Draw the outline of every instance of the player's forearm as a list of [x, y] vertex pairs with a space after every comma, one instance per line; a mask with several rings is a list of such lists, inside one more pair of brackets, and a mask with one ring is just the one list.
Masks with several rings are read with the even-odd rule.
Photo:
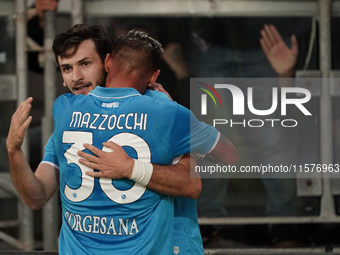
[[14, 185], [22, 199], [25, 204], [32, 209], [36, 210], [42, 207], [46, 202], [46, 197], [43, 185], [40, 181], [34, 174], [26, 160], [24, 153], [20, 149], [15, 151], [8, 151], [9, 158], [9, 162], [11, 171], [11, 175]]
[[[199, 196], [202, 188], [201, 180], [199, 176], [190, 177], [190, 168], [189, 164], [184, 164], [180, 161], [181, 162], [175, 165], [162, 166], [158, 165], [153, 165], [153, 173], [147, 187], [157, 192], [165, 195], [195, 199]], [[195, 160], [192, 160], [191, 167], [195, 168]]]
[[232, 143], [226, 137], [221, 134], [220, 138], [216, 146], [213, 151], [206, 155], [207, 158], [211, 160], [220, 164], [233, 164], [237, 162], [238, 161], [238, 157], [236, 149]]
[[112, 142], [103, 143], [103, 145], [111, 149], [111, 152], [105, 152], [92, 145], [84, 144], [84, 148], [90, 150], [94, 155], [89, 154], [79, 150], [77, 153], [80, 157], [79, 162], [80, 163], [88, 167], [100, 171], [87, 171], [86, 175], [96, 178], [102, 178], [117, 179], [128, 178], [161, 194], [175, 196], [190, 198], [197, 198], [201, 191], [201, 181], [199, 177], [194, 178], [190, 178], [190, 166], [195, 168], [196, 161], [188, 155], [184, 155], [176, 165], [161, 166], [159, 165], [147, 163], [137, 160], [132, 159], [124, 150], [122, 147]]

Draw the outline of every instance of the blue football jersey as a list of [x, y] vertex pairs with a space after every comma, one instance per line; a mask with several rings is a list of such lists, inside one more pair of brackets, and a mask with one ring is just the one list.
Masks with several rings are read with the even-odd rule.
[[54, 137], [54, 133], [53, 133], [45, 146], [44, 151], [44, 156], [42, 161], [41, 162], [41, 163], [45, 163], [50, 165], [58, 169], [59, 169], [59, 164], [55, 148]]
[[[195, 200], [180, 198], [175, 198], [175, 220], [174, 224], [175, 228], [175, 246], [174, 250], [175, 254], [203, 254], [203, 247], [197, 220], [196, 204]], [[212, 149], [218, 139], [218, 131], [212, 127], [202, 122], [199, 122], [190, 112], [191, 146], [191, 152], [195, 152], [198, 154], [206, 154]], [[77, 239], [77, 235], [73, 235], [72, 230], [76, 229], [76, 231], [82, 228], [77, 227], [83, 218], [79, 215], [65, 210], [63, 210], [64, 215], [63, 220], [65, 224], [67, 223], [69, 227], [66, 230], [72, 232], [65, 236], [63, 227], [60, 236], [60, 244], [63, 244], [62, 239], [69, 238], [69, 235], [76, 239], [71, 242], [75, 244], [78, 243]], [[54, 134], [53, 134], [46, 145], [44, 158], [42, 162], [58, 167], [59, 163], [55, 151]], [[92, 219], [90, 216], [86, 218], [87, 223], [94, 221], [97, 228], [94, 232], [98, 235], [98, 222], [100, 222], [101, 230], [100, 232], [105, 232], [108, 224], [108, 217], [97, 218], [100, 216], [96, 216]], [[169, 98], [163, 93], [155, 91], [147, 91], [145, 95], [164, 100]], [[103, 122], [105, 117], [110, 119], [112, 114], [111, 111], [117, 108], [117, 102], [113, 102], [116, 104], [107, 104], [103, 102], [104, 108], [112, 109], [108, 114], [110, 117], [106, 117], [104, 113]], [[173, 130], [182, 129], [187, 130], [188, 122], [184, 121], [181, 125], [177, 125]], [[124, 232], [115, 232], [112, 228], [116, 226], [114, 221], [110, 220], [111, 232], [121, 236]], [[128, 97], [140, 96], [138, 92], [127, 89], [131, 94], [127, 94]], [[74, 253], [77, 249], [81, 250], [85, 247], [73, 245], [74, 250], [69, 250], [69, 253]], [[82, 127], [90, 126], [87, 119], [89, 115], [87, 113]], [[163, 248], [156, 245], [152, 251], [163, 252]], [[67, 254], [67, 246], [61, 247], [60, 245], [60, 251]], [[123, 227], [122, 222], [124, 222], [123, 218], [119, 218], [119, 228]], [[125, 231], [130, 226], [126, 222], [130, 219], [125, 219]], [[92, 96], [98, 95], [100, 96], [102, 92], [94, 91]], [[119, 95], [125, 95], [126, 91], [121, 90], [120, 88]], [[133, 182], [128, 180], [124, 180], [131, 186]], [[130, 227], [135, 227], [136, 223], [132, 222]], [[89, 227], [86, 232], [91, 232], [92, 227]], [[78, 113], [73, 116], [75, 118], [79, 118]], [[167, 127], [169, 124], [169, 120], [165, 120]], [[95, 180], [94, 191], [96, 188], [97, 180]], [[98, 129], [102, 131], [103, 126], [99, 126]], [[170, 146], [177, 146], [177, 142], [176, 142]], [[83, 176], [83, 170], [82, 170], [81, 178], [89, 176]], [[73, 98], [74, 96], [68, 95], [67, 98]], [[182, 153], [189, 153], [185, 149]], [[126, 246], [123, 246], [123, 251], [125, 252]], [[116, 90], [114, 97], [118, 96]], [[104, 242], [102, 247], [107, 247]], [[137, 250], [136, 253], [145, 251]], [[112, 128], [112, 125], [107, 127], [108, 129]], [[61, 175], [61, 181], [65, 178]], [[116, 186], [115, 181], [113, 181], [113, 185]], [[63, 197], [61, 184], [61, 195]], [[170, 241], [169, 236], [165, 237]], [[101, 95], [106, 95], [106, 91]], [[99, 185], [103, 184], [99, 180]], [[99, 241], [91, 240], [95, 243]], [[94, 114], [95, 118], [99, 115]], [[128, 124], [127, 129], [131, 128]], [[96, 119], [95, 123], [100, 120]], [[85, 253], [86, 255], [86, 251], [81, 251]], [[78, 119], [73, 121], [79, 121]], [[77, 194], [73, 194], [75, 197]], [[70, 105], [67, 106], [72, 108]]]
[[63, 221], [60, 236], [59, 250], [61, 254], [106, 254], [114, 252], [116, 254], [172, 254], [173, 250], [174, 209], [172, 199], [148, 189], [130, 180], [114, 180], [103, 178], [94, 178], [87, 176], [84, 172], [93, 170], [80, 164], [77, 150], [84, 150], [83, 143], [88, 143], [102, 149], [102, 142], [112, 141], [127, 148], [127, 153], [132, 157], [147, 162], [159, 164], [171, 164], [173, 158], [190, 151], [190, 142], [189, 117], [190, 111], [173, 102], [165, 102], [148, 97], [142, 96], [135, 90], [130, 88], [120, 88], [110, 89], [98, 87], [87, 96], [67, 94], [58, 98], [53, 106], [54, 126], [54, 140], [60, 171], [60, 191], [62, 206]]

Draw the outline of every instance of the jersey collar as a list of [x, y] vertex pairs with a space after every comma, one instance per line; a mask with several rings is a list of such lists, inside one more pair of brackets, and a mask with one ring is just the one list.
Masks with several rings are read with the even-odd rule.
[[94, 90], [89, 93], [89, 95], [105, 98], [115, 98], [131, 96], [141, 96], [141, 95], [136, 89], [127, 87], [125, 88], [108, 88], [97, 86]]

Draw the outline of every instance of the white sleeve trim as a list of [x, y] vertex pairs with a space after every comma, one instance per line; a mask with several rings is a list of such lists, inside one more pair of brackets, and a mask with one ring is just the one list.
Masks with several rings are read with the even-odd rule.
[[184, 155], [181, 155], [173, 159], [172, 164], [173, 165], [177, 164], [183, 156]]
[[[179, 156], [173, 159], [172, 164], [173, 165], [177, 164], [181, 159], [184, 155], [180, 155], [182, 156]], [[191, 154], [190, 152], [190, 156], [194, 157], [196, 160], [197, 156], [196, 154]]]
[[216, 139], [215, 142], [211, 148], [206, 154], [210, 153], [213, 149], [214, 150], [220, 138], [220, 133], [219, 131]]
[[43, 161], [39, 164], [46, 164], [50, 165], [59, 170], [59, 166], [51, 162], [47, 161]]
[[207, 153], [205, 154], [194, 153], [193, 155], [194, 155], [199, 158], [203, 158], [212, 151], [214, 150], [217, 145], [218, 141], [219, 143], [220, 136], [220, 132], [218, 132], [218, 134], [214, 143]]

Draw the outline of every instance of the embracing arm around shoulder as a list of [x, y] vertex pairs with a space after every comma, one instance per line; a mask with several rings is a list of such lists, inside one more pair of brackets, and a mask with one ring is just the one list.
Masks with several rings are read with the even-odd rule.
[[196, 164], [196, 159], [188, 154], [186, 154], [181, 158], [177, 164], [173, 165], [159, 166], [161, 165], [153, 165], [153, 173], [147, 187], [158, 192], [162, 194], [179, 197], [184, 197], [194, 199], [198, 197], [202, 189], [202, 185], [201, 180], [199, 174], [194, 172]]
[[[193, 178], [190, 175], [190, 167], [194, 169], [197, 161], [189, 155], [184, 155], [176, 165], [160, 165], [152, 164], [152, 173], [146, 187], [164, 195], [183, 197], [194, 199], [198, 197], [202, 189], [201, 180], [198, 175]], [[86, 153], [83, 151], [78, 151], [78, 155], [82, 157], [79, 162], [93, 169], [99, 170], [99, 172], [94, 172], [88, 171], [86, 174], [93, 177], [103, 177], [111, 179], [117, 179], [126, 178], [131, 179], [135, 163], [135, 160], [130, 157], [124, 150], [122, 147], [112, 142], [107, 142], [102, 144], [111, 149], [111, 152], [105, 152], [88, 143], [83, 146], [97, 156]]]

